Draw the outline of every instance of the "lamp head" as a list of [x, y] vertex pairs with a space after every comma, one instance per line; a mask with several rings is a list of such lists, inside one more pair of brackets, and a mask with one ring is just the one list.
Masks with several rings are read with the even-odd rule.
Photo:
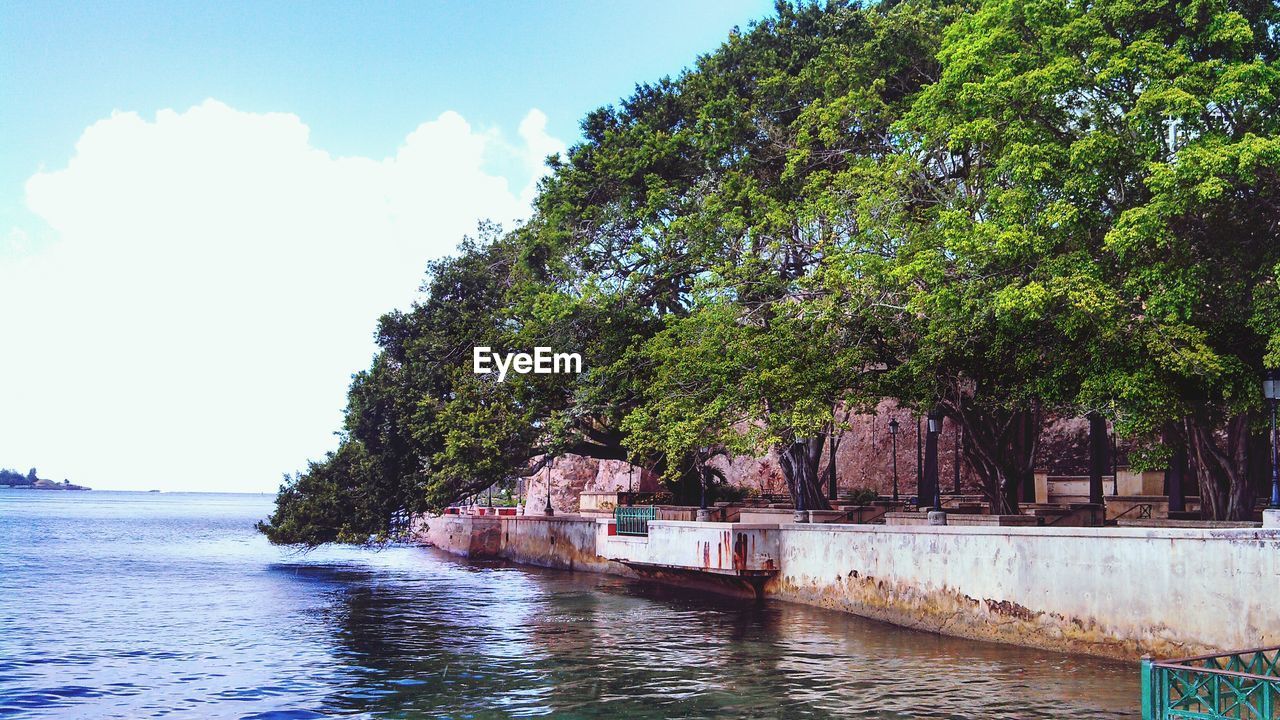
[[931, 433], [939, 433], [941, 430], [943, 415], [941, 411], [935, 408], [928, 415], [928, 431]]
[[1280, 370], [1274, 369], [1269, 369], [1264, 372], [1263, 387], [1264, 397], [1270, 401], [1280, 400]]
[[895, 419], [890, 420], [888, 424], [889, 434], [895, 436], [898, 434], [900, 427], [900, 423]]

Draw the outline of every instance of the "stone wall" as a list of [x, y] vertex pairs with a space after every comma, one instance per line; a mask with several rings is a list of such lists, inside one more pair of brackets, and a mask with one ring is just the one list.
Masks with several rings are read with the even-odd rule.
[[429, 544], [455, 555], [474, 558], [491, 558], [498, 557], [501, 547], [501, 539], [499, 518], [495, 516], [444, 515], [422, 518], [417, 524], [419, 537]]
[[[869, 488], [884, 496], [891, 494], [893, 471], [893, 442], [887, 427], [891, 419], [897, 419], [901, 426], [897, 441], [897, 462], [900, 497], [916, 496], [918, 463], [917, 426], [924, 432], [925, 418], [899, 406], [890, 398], [878, 404], [874, 413], [851, 416], [848, 429], [841, 434], [836, 455], [837, 483], [840, 493]], [[619, 461], [601, 461], [570, 455], [558, 458], [551, 470], [553, 508], [559, 513], [578, 512], [578, 493], [626, 489], [629, 464]], [[1088, 473], [1088, 422], [1082, 418], [1050, 418], [1043, 429], [1037, 456], [1037, 467], [1053, 475], [1079, 475]], [[731, 458], [717, 457], [711, 462], [725, 474], [728, 484], [763, 494], [787, 494], [785, 481], [775, 452], [762, 457], [740, 456]], [[954, 490], [956, 464], [960, 465], [961, 492], [974, 495], [982, 492], [976, 472], [955, 452], [959, 437], [958, 426], [946, 419], [939, 437], [939, 476], [944, 494]], [[547, 475], [546, 469], [522, 481], [528, 507], [538, 512], [545, 506]], [[662, 489], [655, 475], [636, 467], [632, 478], [637, 492]], [[830, 454], [823, 452], [821, 476], [827, 478]], [[1128, 462], [1121, 445], [1119, 463], [1122, 467]]]
[[549, 472], [552, 489], [552, 506], [557, 514], [573, 514], [579, 511], [579, 495], [584, 492], [603, 492], [627, 490], [630, 483], [636, 492], [652, 492], [660, 489], [660, 483], [652, 473], [624, 462], [611, 460], [597, 460], [576, 455], [558, 456], [549, 470], [545, 468], [534, 475], [523, 478], [520, 482], [525, 506], [531, 515], [541, 513], [545, 507]]
[[515, 562], [544, 567], [597, 572], [611, 572], [609, 561], [598, 555], [596, 537], [597, 526], [595, 519], [576, 516], [518, 516], [501, 518], [501, 556]]
[[[840, 524], [812, 525], [783, 524], [767, 534], [776, 545], [777, 576], [764, 586], [766, 596], [839, 610], [921, 630], [970, 638], [1131, 660], [1148, 653], [1162, 658], [1280, 644], [1280, 608], [1270, 600], [1280, 574], [1280, 528], [1236, 530], [1133, 528], [902, 527]], [[601, 555], [621, 539], [608, 536], [607, 523], [575, 516], [479, 517], [427, 518], [426, 540], [452, 553], [472, 557], [498, 557], [537, 566], [637, 576], [636, 572]], [[627, 543], [658, 541], [645, 549], [644, 561], [669, 570], [640, 576], [719, 591], [732, 589], [722, 583], [702, 582], [724, 565], [724, 549], [679, 533], [721, 535], [749, 525], [656, 521], [649, 539], [626, 538]], [[775, 559], [771, 548], [748, 548], [749, 558]]]
[[[926, 428], [924, 418], [898, 406], [894, 400], [881, 401], [874, 413], [851, 416], [846, 430], [839, 437], [836, 454], [837, 486], [840, 493], [869, 488], [882, 495], [889, 495], [892, 490], [894, 442], [888, 430], [888, 423], [895, 418], [901, 426], [897, 439], [897, 467], [900, 496], [909, 497], [916, 495], [918, 459], [917, 424], [923, 439]], [[725, 473], [729, 484], [748, 488], [760, 493], [786, 494], [786, 484], [775, 452], [761, 458], [740, 456], [731, 459], [717, 458], [713, 463]], [[955, 481], [957, 426], [945, 419], [939, 438], [939, 477], [944, 492], [952, 491]], [[961, 491], [968, 493], [980, 492], [977, 475], [961, 457], [959, 462], [961, 473]], [[821, 478], [828, 478], [830, 455], [826, 451], [821, 462]]]
[[1280, 644], [1280, 608], [1271, 599], [1280, 575], [1280, 531], [1118, 528], [883, 527], [848, 525], [787, 525], [780, 537], [781, 573], [765, 590], [771, 596], [845, 611], [909, 627], [958, 636], [1127, 659], [1147, 653], [1167, 657]]

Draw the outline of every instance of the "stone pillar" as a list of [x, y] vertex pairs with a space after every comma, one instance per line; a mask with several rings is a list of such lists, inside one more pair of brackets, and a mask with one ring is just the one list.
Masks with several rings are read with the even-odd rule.
[[1263, 521], [1262, 526], [1265, 528], [1275, 528], [1280, 529], [1280, 509], [1263, 509]]
[[1089, 450], [1090, 454], [1089, 479], [1089, 502], [1095, 504], [1103, 504], [1103, 484], [1102, 477], [1106, 470], [1108, 443], [1105, 417], [1097, 413], [1090, 413], [1088, 417], [1089, 425]]

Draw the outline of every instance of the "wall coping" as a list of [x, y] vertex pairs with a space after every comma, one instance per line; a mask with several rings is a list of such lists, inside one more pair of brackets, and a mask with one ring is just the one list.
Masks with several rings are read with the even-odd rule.
[[552, 522], [567, 523], [575, 522], [594, 523], [598, 519], [594, 517], [586, 517], [579, 515], [558, 514], [553, 516], [541, 515], [490, 516], [481, 516], [484, 517], [491, 517], [503, 522]]
[[647, 523], [652, 528], [686, 528], [720, 530], [775, 530], [782, 526], [777, 523], [736, 523], [705, 521], [662, 520], [652, 520]]
[[1017, 526], [949, 526], [910, 525], [896, 526], [835, 523], [787, 523], [779, 526], [784, 530], [819, 532], [921, 534], [983, 536], [1026, 536], [1041, 537], [1212, 540], [1239, 541], [1243, 540], [1280, 541], [1280, 528], [1156, 528], [1134, 527], [1068, 527], [1046, 526], [1021, 527]]
[[649, 540], [648, 536], [613, 535], [607, 537], [607, 542], [610, 543], [633, 544], [647, 544]]
[[[647, 525], [651, 528], [692, 528], [696, 529], [721, 530], [776, 530], [782, 526], [777, 523], [731, 523], [714, 521], [656, 520], [650, 520]], [[615, 522], [614, 518], [610, 517], [595, 518], [595, 523], [608, 524]]]
[[441, 514], [426, 516], [427, 520], [436, 520], [455, 521], [460, 522], [464, 521], [475, 522], [495, 522], [502, 518], [502, 516], [492, 515], [466, 515]]

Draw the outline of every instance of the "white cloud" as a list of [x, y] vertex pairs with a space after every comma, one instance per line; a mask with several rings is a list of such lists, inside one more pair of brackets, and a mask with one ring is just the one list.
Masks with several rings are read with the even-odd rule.
[[[212, 100], [183, 112], [163, 110], [151, 122], [134, 113], [116, 113], [85, 130], [66, 169], [34, 175], [27, 183], [27, 207], [52, 228], [54, 240], [37, 253], [0, 252], [0, 463], [38, 464], [43, 475], [101, 487], [273, 490], [280, 475], [332, 447], [350, 373], [366, 366], [374, 349], [370, 337], [378, 314], [411, 301], [428, 259], [446, 254], [484, 217], [509, 223], [526, 215], [544, 157], [564, 146], [546, 133], [546, 116], [533, 109], [520, 124], [516, 140], [473, 127], [452, 111], [416, 128], [391, 158], [335, 157], [310, 144], [308, 127], [295, 115], [244, 113]], [[504, 158], [527, 183], [516, 184], [486, 168], [494, 157]], [[10, 248], [21, 245], [28, 233], [16, 227], [5, 232]]]

